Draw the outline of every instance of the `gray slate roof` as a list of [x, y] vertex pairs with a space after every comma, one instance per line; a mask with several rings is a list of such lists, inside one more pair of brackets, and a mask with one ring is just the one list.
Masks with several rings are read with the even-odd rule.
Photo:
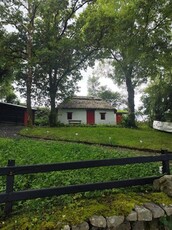
[[75, 97], [77, 96], [74, 97], [65, 101], [58, 106], [58, 108], [63, 109], [95, 109], [112, 110], [116, 111], [116, 109], [115, 108], [105, 101], [99, 98], [90, 97], [82, 96]]

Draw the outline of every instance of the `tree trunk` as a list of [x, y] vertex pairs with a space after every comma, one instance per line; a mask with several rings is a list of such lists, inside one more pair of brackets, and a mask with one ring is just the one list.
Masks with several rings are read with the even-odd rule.
[[28, 71], [27, 82], [27, 115], [28, 113], [27, 122], [27, 126], [32, 127], [33, 123], [33, 117], [31, 105], [31, 93], [32, 77], [32, 71], [30, 67]]
[[126, 83], [128, 95], [128, 108], [129, 112], [128, 119], [128, 126], [131, 127], [136, 127], [135, 118], [135, 107], [134, 98], [135, 94], [134, 89], [131, 78], [131, 74], [129, 73], [127, 73], [126, 79]]
[[56, 101], [56, 90], [57, 92], [56, 85], [56, 76], [57, 72], [55, 71], [53, 76], [52, 71], [51, 69], [49, 72], [49, 79], [50, 93], [49, 91], [50, 97], [50, 104], [51, 108], [49, 118], [49, 123], [51, 127], [52, 127], [56, 126], [57, 122], [57, 113], [55, 99]]
[[52, 127], [56, 126], [57, 122], [57, 113], [55, 103], [55, 99], [56, 97], [52, 95], [51, 96], [51, 103], [50, 101], [51, 108], [49, 118], [50, 127]]
[[[33, 76], [32, 69], [32, 63], [31, 65], [32, 59], [32, 48], [33, 30], [33, 21], [30, 21], [28, 26], [27, 37], [27, 58], [28, 70], [26, 82], [27, 92], [27, 111], [28, 115], [27, 124], [28, 126], [32, 127], [33, 123], [33, 118], [31, 106], [31, 98], [32, 80], [32, 74]], [[28, 2], [28, 14], [30, 18], [31, 16], [32, 11], [31, 9], [31, 5], [29, 1]]]

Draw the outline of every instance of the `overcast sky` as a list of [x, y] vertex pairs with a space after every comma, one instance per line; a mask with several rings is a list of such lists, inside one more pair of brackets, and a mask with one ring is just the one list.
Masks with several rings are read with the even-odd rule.
[[[92, 76], [92, 74], [94, 71], [94, 69], [89, 67], [88, 66], [87, 71], [82, 71], [83, 78], [78, 84], [80, 91], [76, 93], [76, 95], [81, 96], [87, 96], [88, 91], [87, 90], [87, 83], [89, 76]], [[110, 78], [104, 77], [100, 77], [100, 82], [102, 87], [103, 86], [107, 85], [112, 91], [122, 93], [124, 96], [125, 94], [127, 99], [127, 91], [125, 86], [121, 87], [116, 85]], [[140, 99], [142, 95], [142, 93], [143, 89], [147, 86], [144, 84], [143, 84], [136, 90], [135, 95], [135, 106], [137, 110], [138, 108], [138, 107], [142, 105], [142, 103]]]

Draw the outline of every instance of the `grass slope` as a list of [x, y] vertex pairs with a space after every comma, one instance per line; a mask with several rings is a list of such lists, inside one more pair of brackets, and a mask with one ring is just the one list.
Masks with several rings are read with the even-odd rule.
[[43, 138], [48, 138], [56, 140], [65, 140], [85, 142], [108, 144], [132, 147], [141, 148], [145, 148], [157, 150], [163, 149], [167, 149], [172, 152], [172, 134], [168, 133], [160, 132], [149, 128], [129, 129], [125, 128], [109, 127], [66, 127], [50, 128], [46, 127], [42, 128], [36, 128], [30, 129], [22, 129], [21, 134], [29, 136], [33, 136]]

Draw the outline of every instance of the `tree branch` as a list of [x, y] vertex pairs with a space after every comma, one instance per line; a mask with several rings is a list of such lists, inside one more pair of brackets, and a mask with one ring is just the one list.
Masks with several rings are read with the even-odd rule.
[[32, 12], [32, 16], [30, 22], [32, 25], [33, 27], [34, 25], [34, 21], [38, 7], [39, 7], [40, 3], [39, 3], [33, 7]]
[[26, 9], [28, 12], [28, 7], [27, 9], [26, 5], [23, 4], [25, 3], [20, 2], [20, 5]]
[[94, 53], [97, 49], [98, 48], [96, 48], [92, 50], [80, 60], [77, 64], [72, 67], [73, 68], [68, 67], [61, 76], [56, 83], [56, 85], [57, 83], [56, 88], [61, 81], [67, 74], [68, 73], [73, 71], [74, 70], [78, 69], [79, 66], [86, 60], [87, 60], [88, 57]]
[[77, 11], [86, 4], [92, 1], [93, 0], [87, 0], [82, 3], [83, 4], [78, 5], [78, 8], [77, 6], [77, 2], [78, 4], [79, 0], [75, 0], [77, 1], [75, 3], [71, 9], [71, 11], [65, 20], [64, 23], [63, 29], [61, 33], [58, 37], [59, 40], [61, 37], [62, 37], [66, 30], [68, 25], [68, 22], [71, 18], [76, 12]]

